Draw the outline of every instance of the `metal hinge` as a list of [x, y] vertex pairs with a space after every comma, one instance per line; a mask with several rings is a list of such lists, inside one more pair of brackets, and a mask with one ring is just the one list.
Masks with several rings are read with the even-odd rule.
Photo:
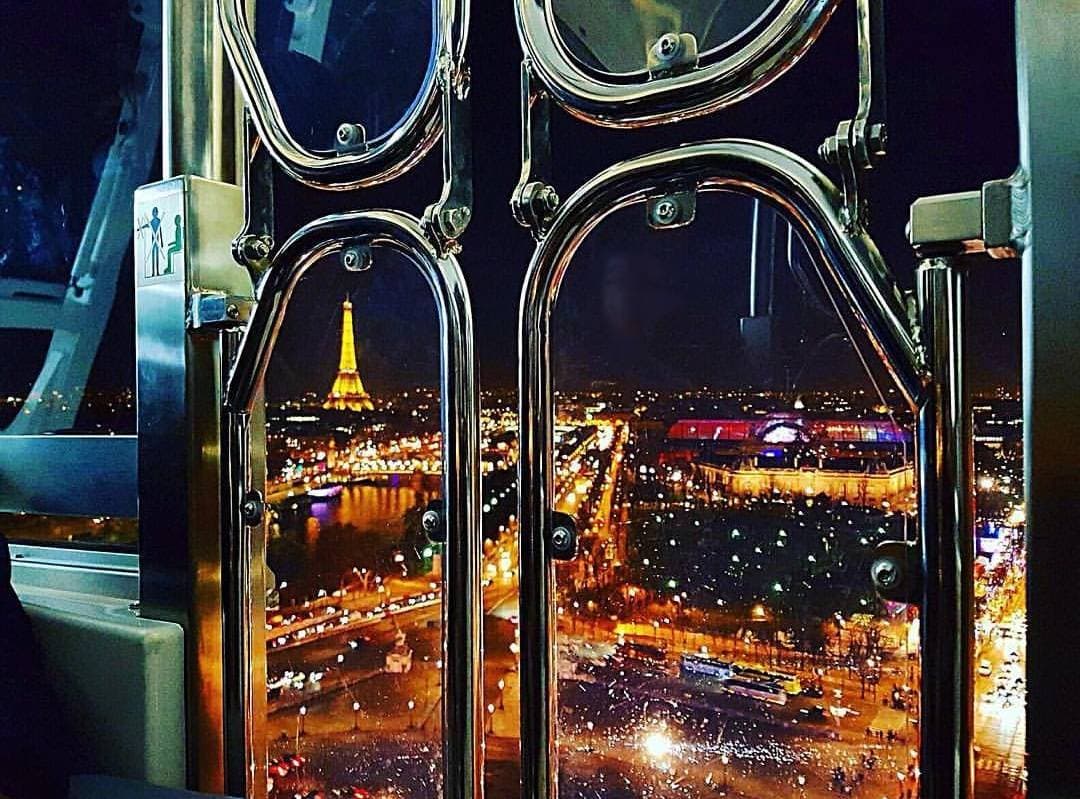
[[443, 188], [439, 200], [426, 209], [423, 218], [424, 230], [441, 255], [460, 253], [460, 239], [472, 218], [473, 193], [472, 168], [471, 116], [469, 104], [470, 74], [466, 67], [458, 65], [450, 53], [443, 53], [440, 57], [437, 75], [442, 101], [442, 120]]
[[520, 176], [510, 201], [511, 209], [517, 222], [531, 231], [535, 240], [540, 240], [548, 229], [560, 203], [560, 198], [549, 182], [551, 154], [550, 141], [550, 101], [546, 92], [534, 76], [531, 60], [525, 57], [521, 66], [521, 117], [522, 131]]
[[841, 220], [849, 232], [864, 228], [867, 222], [866, 201], [862, 191], [862, 183], [865, 173], [881, 161], [887, 150], [887, 128], [885, 120], [884, 22], [882, 0], [857, 0], [859, 66], [859, 91], [858, 108], [854, 118], [839, 123], [835, 134], [827, 138], [819, 148], [819, 157], [827, 164], [840, 167], [843, 199]]
[[245, 143], [247, 156], [244, 160], [244, 180], [243, 184], [244, 216], [243, 227], [231, 244], [234, 261], [248, 269], [254, 281], [268, 267], [274, 248], [274, 163], [269, 151], [262, 143], [251, 118], [250, 111], [245, 111]]

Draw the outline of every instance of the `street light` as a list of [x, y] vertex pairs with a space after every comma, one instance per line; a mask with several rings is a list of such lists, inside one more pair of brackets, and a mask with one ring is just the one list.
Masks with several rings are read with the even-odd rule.
[[305, 727], [305, 721], [307, 713], [307, 708], [305, 705], [301, 705], [298, 710], [298, 737], [302, 737], [306, 734]]
[[359, 729], [358, 721], [360, 708], [360, 704], [357, 700], [352, 703], [353, 717], [353, 730], [355, 731]]
[[410, 699], [407, 703], [409, 713], [409, 717], [408, 726], [410, 730], [414, 728], [413, 712], [415, 708], [416, 704], [414, 700]]
[[497, 683], [498, 691], [499, 689], [498, 705], [499, 709], [504, 709], [504, 703], [503, 692], [505, 688], [505, 683], [504, 679], [500, 678]]
[[493, 719], [496, 708], [493, 704], [488, 704], [486, 708], [487, 712], [487, 719], [486, 732], [493, 734]]
[[725, 753], [721, 755], [721, 762], [723, 766], [723, 790], [726, 794], [729, 786], [729, 767], [730, 759], [728, 755]]

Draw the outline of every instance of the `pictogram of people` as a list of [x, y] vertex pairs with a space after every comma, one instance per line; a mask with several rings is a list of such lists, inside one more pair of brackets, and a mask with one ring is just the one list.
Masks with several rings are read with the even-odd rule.
[[150, 234], [149, 250], [146, 255], [147, 262], [144, 266], [144, 277], [156, 277], [160, 275], [160, 268], [161, 252], [163, 245], [163, 235], [161, 231], [161, 221], [158, 208], [154, 207], [151, 212], [151, 218], [139, 226], [138, 230], [149, 230]]
[[159, 207], [154, 207], [151, 212], [151, 216], [136, 228], [139, 232], [148, 231], [149, 239], [149, 246], [146, 252], [144, 268], [144, 276], [149, 278], [174, 274], [173, 257], [182, 252], [184, 241], [182, 215], [178, 214], [174, 217], [174, 235], [166, 250]]
[[173, 256], [182, 251], [183, 243], [183, 233], [182, 218], [180, 214], [177, 214], [174, 219], [175, 229], [173, 240], [168, 249], [166, 254], [167, 258], [166, 267], [164, 274], [173, 274]]

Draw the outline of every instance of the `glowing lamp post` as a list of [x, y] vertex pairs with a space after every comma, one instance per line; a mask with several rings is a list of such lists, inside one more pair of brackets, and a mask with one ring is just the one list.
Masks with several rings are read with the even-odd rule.
[[353, 717], [353, 730], [355, 731], [359, 729], [359, 725], [358, 720], [359, 720], [360, 704], [357, 700], [352, 703]]
[[410, 699], [407, 703], [408, 713], [409, 713], [408, 724], [409, 729], [413, 729], [415, 725], [414, 724], [414, 717], [413, 715], [416, 704], [414, 700]]

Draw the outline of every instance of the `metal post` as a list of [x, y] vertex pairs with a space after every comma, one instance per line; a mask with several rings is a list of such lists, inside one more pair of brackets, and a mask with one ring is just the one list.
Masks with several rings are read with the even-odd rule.
[[974, 785], [973, 738], [973, 579], [974, 551], [971, 417], [965, 379], [963, 296], [964, 276], [953, 257], [934, 257], [921, 260], [917, 274], [920, 321], [930, 382], [918, 416], [920, 514], [924, 576], [920, 622], [923, 682], [920, 716], [920, 748], [921, 796], [931, 799], [971, 799]]
[[224, 53], [213, 0], [163, 0], [163, 78], [162, 175], [166, 178], [182, 174], [193, 174], [216, 180], [235, 182], [237, 142], [237, 107], [231, 74]]
[[[195, 283], [211, 280], [210, 271], [197, 277], [187, 259], [171, 280], [136, 281], [136, 330], [141, 610], [146, 615], [178, 622], [185, 628], [187, 692], [188, 783], [191, 788], [215, 792], [224, 791], [224, 746], [221, 567], [221, 333], [213, 329], [189, 330], [188, 313], [192, 290], [216, 287]], [[235, 105], [210, 0], [163, 0], [163, 176], [192, 175], [228, 182], [234, 175]], [[231, 230], [221, 243], [227, 258]]]
[[[222, 570], [224, 747], [226, 791], [231, 795], [255, 798], [266, 795], [266, 709], [265, 574], [265, 534], [263, 497], [265, 493], [265, 409], [260, 397], [251, 411], [227, 411], [222, 434]], [[222, 379], [225, 384], [240, 343], [240, 332], [235, 330], [222, 333]]]
[[1080, 693], [1076, 689], [1075, 652], [1080, 651], [1080, 626], [1073, 621], [1080, 602], [1080, 582], [1073, 576], [1080, 559], [1080, 540], [1076, 527], [1080, 512], [1080, 492], [1077, 488], [1077, 443], [1080, 439], [1080, 305], [1076, 298], [1076, 268], [1080, 261], [1080, 240], [1075, 222], [1080, 215], [1077, 173], [1080, 163], [1080, 47], [1080, 11], [1075, 0], [1021, 0], [1016, 7], [1021, 166], [1030, 183], [1030, 233], [1023, 255], [1023, 384], [1027, 526], [1028, 680], [1027, 744], [1029, 751], [1029, 795], [1036, 799], [1080, 796]]
[[519, 512], [519, 559], [520, 655], [520, 700], [522, 799], [555, 799], [558, 770], [555, 722], [557, 715], [555, 592], [555, 577], [547, 531], [551, 525], [550, 500], [553, 437], [552, 414], [549, 408], [552, 396], [549, 331], [542, 314], [536, 313], [523, 298], [519, 351], [519, 448], [518, 471]]

